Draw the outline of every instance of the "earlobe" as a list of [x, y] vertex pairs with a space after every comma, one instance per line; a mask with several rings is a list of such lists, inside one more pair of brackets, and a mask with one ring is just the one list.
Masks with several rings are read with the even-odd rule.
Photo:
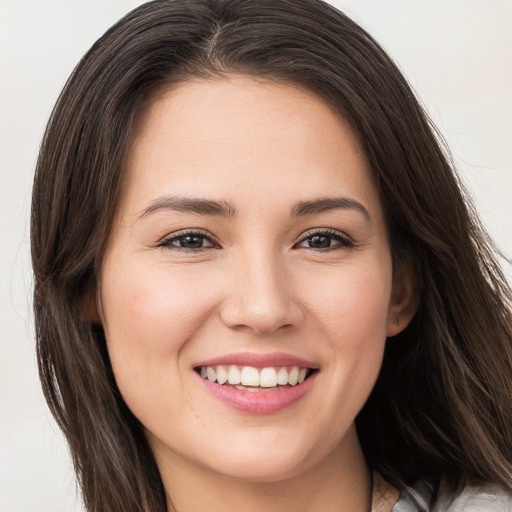
[[418, 287], [416, 281], [416, 274], [413, 269], [413, 265], [409, 262], [405, 263], [400, 263], [395, 270], [393, 278], [393, 285], [388, 313], [386, 335], [390, 337], [397, 335], [407, 327], [412, 319], [418, 307]]

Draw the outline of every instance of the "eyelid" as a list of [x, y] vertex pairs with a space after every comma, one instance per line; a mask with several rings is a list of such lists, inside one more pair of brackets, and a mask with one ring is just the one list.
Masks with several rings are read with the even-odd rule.
[[356, 247], [356, 243], [350, 236], [345, 233], [341, 231], [330, 228], [312, 228], [303, 233], [294, 245], [296, 247], [307, 239], [313, 236], [318, 235], [322, 235], [329, 236], [336, 239], [340, 241], [340, 245], [331, 247], [324, 249], [318, 249], [303, 247], [301, 248], [308, 250], [319, 252], [325, 252], [339, 248], [350, 249]]
[[[200, 228], [194, 229], [187, 228], [169, 234], [160, 239], [155, 245], [155, 247], [162, 248], [171, 248], [174, 250], [185, 252], [198, 252], [202, 250], [215, 248], [216, 249], [220, 248], [220, 243], [212, 234]], [[299, 248], [299, 244], [303, 242], [307, 239], [316, 235], [322, 235], [331, 237], [337, 240], [340, 244], [324, 249], [320, 249], [301, 247], [304, 249], [319, 252], [324, 252], [338, 248], [350, 249], [356, 247], [356, 242], [344, 232], [330, 228], [311, 228], [300, 235], [299, 239], [293, 244], [293, 248]], [[209, 241], [212, 245], [207, 247], [196, 248], [194, 249], [170, 245], [173, 241], [186, 236], [194, 236], [203, 237]]]
[[[162, 248], [171, 248], [175, 250], [186, 252], [198, 252], [205, 249], [219, 248], [220, 244], [216, 238], [210, 233], [202, 229], [187, 228], [175, 232], [169, 233], [158, 241], [155, 245], [155, 247]], [[203, 237], [209, 241], [212, 245], [212, 246], [193, 249], [176, 246], [171, 246], [171, 242], [185, 236], [196, 236]]]

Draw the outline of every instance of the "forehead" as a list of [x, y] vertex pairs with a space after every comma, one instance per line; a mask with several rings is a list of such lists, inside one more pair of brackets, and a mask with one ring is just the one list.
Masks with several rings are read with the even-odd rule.
[[376, 201], [375, 187], [364, 156], [350, 127], [334, 110], [317, 96], [293, 85], [241, 76], [232, 76], [226, 79], [194, 80], [155, 93], [139, 116], [127, 160], [125, 180], [125, 202], [140, 203], [150, 201], [159, 189], [174, 195], [219, 195], [233, 204], [259, 195], [284, 201], [290, 191], [294, 190], [296, 201], [337, 192], [331, 188], [342, 187], [339, 193], [365, 196], [370, 203]]

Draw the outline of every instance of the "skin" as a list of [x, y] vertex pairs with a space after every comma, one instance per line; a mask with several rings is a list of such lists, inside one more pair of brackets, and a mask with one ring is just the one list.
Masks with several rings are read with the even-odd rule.
[[[102, 269], [99, 305], [115, 377], [126, 403], [145, 427], [169, 497], [169, 510], [255, 511], [368, 511], [371, 493], [371, 477], [355, 432], [354, 419], [364, 404], [379, 374], [386, 338], [404, 329], [413, 314], [411, 280], [405, 272], [393, 273], [385, 220], [374, 181], [349, 126], [320, 99], [293, 86], [234, 75], [228, 78], [186, 82], [156, 95], [141, 115], [128, 157], [122, 199]], [[320, 368], [311, 390], [298, 402], [280, 412], [266, 415], [242, 413], [215, 399], [205, 390], [193, 367], [206, 359], [239, 352], [265, 353], [286, 352], [315, 363]], [[169, 196], [229, 203], [232, 216], [167, 208]], [[348, 198], [352, 203], [347, 207], [294, 215], [293, 210], [299, 202], [335, 197]], [[198, 230], [201, 247], [184, 249], [183, 230]], [[322, 236], [323, 247], [313, 245], [312, 235], [327, 230], [335, 234]]]

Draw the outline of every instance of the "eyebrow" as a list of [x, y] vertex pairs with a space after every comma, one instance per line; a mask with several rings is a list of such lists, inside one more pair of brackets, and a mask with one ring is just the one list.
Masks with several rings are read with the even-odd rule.
[[[225, 201], [220, 201], [197, 198], [192, 198], [176, 196], [162, 196], [151, 202], [137, 217], [138, 220], [150, 214], [160, 210], [172, 210], [180, 212], [225, 217], [233, 217], [237, 215], [237, 210], [233, 205]], [[371, 217], [367, 209], [359, 202], [351, 198], [343, 197], [328, 197], [312, 200], [299, 202], [293, 208], [291, 212], [291, 216], [305, 216], [339, 209], [344, 210], [354, 210], [360, 212], [371, 224]]]
[[237, 213], [236, 209], [229, 203], [224, 201], [217, 201], [204, 199], [173, 196], [165, 196], [157, 198], [153, 201], [138, 215], [137, 220], [159, 210], [165, 209], [188, 213], [194, 213], [204, 215], [231, 217], [235, 216]]
[[327, 197], [309, 201], [303, 201], [296, 204], [292, 210], [292, 215], [297, 216], [303, 216], [341, 209], [344, 210], [355, 210], [359, 212], [371, 223], [371, 217], [367, 209], [359, 202], [353, 199], [345, 197]]

